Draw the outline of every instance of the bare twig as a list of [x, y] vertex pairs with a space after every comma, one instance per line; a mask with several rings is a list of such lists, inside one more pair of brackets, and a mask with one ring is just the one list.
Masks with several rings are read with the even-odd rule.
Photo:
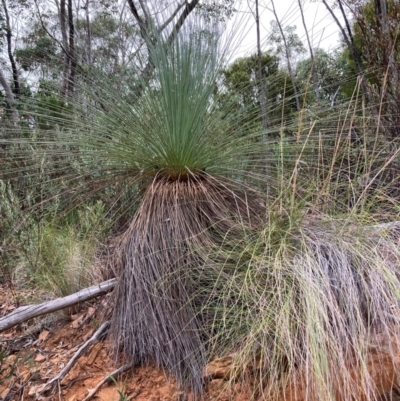
[[53, 384], [62, 380], [72, 368], [76, 363], [81, 356], [89, 349], [91, 345], [98, 341], [105, 333], [108, 329], [110, 325], [109, 320], [101, 325], [99, 329], [92, 335], [92, 337], [81, 346], [70, 360], [66, 366], [62, 369], [60, 373], [46, 383], [44, 387], [39, 391], [39, 394], [42, 394], [50, 390]]
[[116, 370], [109, 375], [107, 376], [98, 383], [94, 389], [90, 390], [89, 389], [89, 394], [81, 401], [87, 401], [94, 397], [97, 392], [98, 392], [102, 385], [108, 382], [112, 381], [112, 377], [114, 377], [130, 369], [134, 364], [132, 361]]

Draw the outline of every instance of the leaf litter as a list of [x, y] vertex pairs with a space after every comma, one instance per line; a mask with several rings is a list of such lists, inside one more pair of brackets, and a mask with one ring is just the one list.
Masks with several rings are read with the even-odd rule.
[[[2, 356], [0, 360], [0, 401], [20, 400], [33, 401], [48, 401], [52, 400], [79, 401], [91, 399], [106, 401], [119, 401], [122, 393], [127, 400], [148, 401], [166, 401], [191, 400], [191, 394], [186, 398], [173, 378], [153, 365], [143, 366], [136, 366], [127, 370], [113, 379], [108, 380], [110, 374], [123, 366], [123, 362], [114, 360], [111, 350], [112, 346], [105, 341], [97, 341], [81, 356], [65, 377], [53, 386], [50, 391], [42, 393], [43, 387], [65, 367], [80, 347], [90, 339], [98, 328], [100, 319], [97, 312], [100, 300], [81, 305], [79, 310], [67, 318], [62, 318], [43, 327], [40, 326], [40, 318], [28, 325], [21, 325], [4, 333], [0, 333], [0, 348]], [[223, 365], [219, 367], [217, 360], [206, 373], [209, 383], [204, 393], [204, 401], [219, 400], [248, 401], [251, 397], [251, 386], [247, 383], [228, 384], [229, 373], [221, 373], [221, 369], [230, 369], [225, 357]], [[0, 316], [4, 316], [15, 308], [11, 308], [10, 295], [5, 285], [0, 283]], [[218, 371], [214, 379], [210, 369]], [[95, 389], [102, 381], [106, 381], [99, 389]]]

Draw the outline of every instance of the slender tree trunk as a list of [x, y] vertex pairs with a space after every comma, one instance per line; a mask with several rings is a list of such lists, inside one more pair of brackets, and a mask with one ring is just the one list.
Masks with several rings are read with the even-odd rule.
[[260, 30], [259, 13], [258, 0], [256, 0], [256, 15], [255, 20], [256, 18], [257, 38], [257, 43], [258, 65], [258, 82], [260, 97], [261, 110], [262, 118], [262, 122], [263, 128], [265, 132], [265, 136], [268, 126], [268, 121], [266, 105], [266, 100], [265, 87], [263, 79], [262, 68], [262, 58], [261, 47]]
[[87, 35], [87, 44], [88, 50], [87, 48], [88, 54], [87, 60], [89, 67], [91, 64], [92, 59], [91, 54], [91, 29], [90, 24], [89, 5], [89, 0], [87, 0], [85, 6], [86, 21]]
[[[361, 82], [361, 87], [364, 94], [369, 98], [369, 95], [365, 81], [364, 73], [362, 68], [354, 42], [352, 34], [350, 39], [345, 30], [336, 16], [331, 7], [327, 4], [326, 0], [321, 0], [335, 21], [340, 30], [342, 34], [346, 44], [351, 53], [357, 69], [359, 78]], [[338, 0], [341, 7], [342, 13], [345, 20], [346, 25], [348, 25], [348, 31], [350, 28], [348, 24], [348, 20], [345, 14], [340, 0]]]
[[73, 15], [72, 0], [68, 0], [68, 16], [69, 38], [69, 49], [70, 67], [68, 83], [68, 94], [71, 98], [74, 92], [75, 82], [76, 67], [77, 65], [76, 61], [75, 48], [75, 31], [74, 26]]
[[[153, 36], [151, 31], [149, 31], [149, 21], [146, 19], [147, 11], [144, 7], [143, 11], [145, 16], [145, 20], [141, 17], [133, 1], [134, 0], [127, 0], [130, 9], [134, 17], [138, 22], [141, 35], [147, 44], [154, 44], [154, 40], [159, 40], [158, 36]], [[171, 45], [175, 39], [181, 28], [189, 15], [199, 3], [199, 0], [192, 0], [190, 3], [186, 0], [183, 10], [174, 26], [173, 26], [170, 34], [166, 40], [167, 44]], [[144, 88], [143, 86], [143, 82], [147, 82], [150, 78], [154, 68], [154, 65], [149, 58], [142, 73], [138, 84], [134, 90], [137, 96], [140, 96]], [[170, 17], [165, 21], [172, 22], [174, 18], [182, 8], [183, 4], [178, 4], [177, 8], [172, 13]], [[160, 32], [166, 28], [167, 24], [165, 23], [155, 31]]]
[[69, 55], [69, 51], [68, 38], [66, 24], [66, 0], [60, 0], [60, 23], [62, 38], [63, 46], [65, 50], [63, 60], [63, 81], [61, 93], [64, 98], [67, 94], [69, 75], [70, 60]]
[[299, 7], [301, 15], [303, 25], [306, 35], [308, 45], [310, 54], [311, 61], [312, 65], [311, 70], [313, 86], [316, 97], [316, 99], [319, 106], [321, 102], [321, 100], [317, 75], [314, 55], [311, 42], [309, 36], [307, 28], [305, 21], [301, 0], [298, 0]]
[[282, 26], [278, 18], [273, 0], [271, 0], [271, 3], [273, 10], [274, 15], [284, 43], [285, 50], [287, 62], [288, 70], [290, 77], [294, 93], [296, 103], [297, 111], [301, 111], [301, 108], [295, 83], [294, 76], [291, 65], [289, 50], [287, 44], [286, 38], [283, 31]]
[[6, 31], [7, 47], [9, 59], [11, 64], [13, 77], [14, 93], [16, 98], [18, 99], [21, 93], [20, 88], [20, 84], [18, 71], [12, 50], [12, 44], [11, 40], [12, 36], [10, 22], [6, 0], [2, 0], [6, 21]]
[[18, 111], [15, 106], [15, 101], [13, 93], [11, 88], [2, 70], [0, 68], [0, 83], [4, 90], [8, 104], [10, 108], [12, 111], [12, 119], [14, 124], [18, 123], [19, 118]]
[[387, 20], [388, 17], [387, 12], [386, 0], [375, 0], [378, 1], [379, 9], [377, 6], [377, 17], [380, 20], [382, 29], [383, 39], [386, 45], [385, 48], [385, 56], [387, 60], [388, 67], [390, 74], [390, 80], [392, 88], [394, 93], [397, 93], [397, 90], [399, 75], [395, 60], [394, 55], [393, 43], [391, 39], [390, 31], [388, 27]]

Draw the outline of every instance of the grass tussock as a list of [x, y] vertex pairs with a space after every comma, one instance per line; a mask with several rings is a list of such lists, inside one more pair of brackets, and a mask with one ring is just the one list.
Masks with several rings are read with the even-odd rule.
[[1, 271], [3, 278], [9, 280], [11, 284], [17, 288], [35, 288], [35, 302], [45, 299], [69, 295], [96, 282], [101, 281], [104, 272], [100, 262], [99, 248], [105, 232], [111, 223], [104, 217], [104, 205], [100, 202], [80, 208], [60, 219], [50, 215], [45, 220], [37, 221], [33, 218], [23, 219], [24, 214], [19, 208], [18, 202], [4, 203], [5, 209], [11, 217], [8, 221], [10, 224], [4, 238], [2, 253], [3, 257]]
[[[365, 217], [347, 215], [343, 218], [333, 218], [326, 215], [311, 214], [291, 221], [272, 208], [267, 211], [267, 222], [259, 234], [247, 243], [239, 242], [228, 244], [220, 257], [226, 262], [213, 265], [210, 269], [215, 277], [207, 291], [211, 296], [203, 311], [214, 317], [210, 321], [210, 352], [212, 356], [234, 355], [236, 370], [232, 377], [255, 375], [254, 395], [263, 399], [318, 400], [376, 400], [381, 394], [383, 383], [391, 381], [393, 366], [397, 367], [399, 348], [398, 326], [400, 314], [400, 274], [399, 223], [381, 224]], [[377, 365], [387, 370], [377, 374]], [[386, 384], [386, 391], [391, 388], [393, 384]]]

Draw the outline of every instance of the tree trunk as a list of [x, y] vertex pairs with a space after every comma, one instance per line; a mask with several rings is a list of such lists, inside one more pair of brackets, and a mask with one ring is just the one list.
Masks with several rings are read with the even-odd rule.
[[[340, 23], [340, 22], [333, 11], [331, 7], [327, 4], [326, 0], [321, 0], [335, 21], [340, 30], [342, 34], [346, 44], [351, 53], [357, 69], [359, 78], [361, 82], [361, 87], [364, 94], [369, 98], [369, 95], [365, 81], [364, 73], [360, 63], [357, 51], [354, 42], [352, 34], [350, 39], [345, 30]], [[345, 14], [340, 0], [338, 0], [342, 11], [343, 16], [347, 25], [347, 29], [350, 29], [347, 18]]]
[[5, 92], [6, 98], [9, 106], [12, 111], [12, 119], [14, 124], [18, 123], [19, 117], [18, 110], [16, 109], [15, 104], [14, 96], [12, 92], [11, 88], [2, 70], [0, 68], [0, 83], [3, 88]]
[[386, 44], [385, 51], [385, 56], [387, 60], [388, 68], [390, 75], [390, 80], [393, 92], [393, 93], [397, 94], [397, 88], [398, 84], [399, 74], [394, 56], [394, 52], [393, 43], [391, 37], [390, 31], [388, 27], [387, 20], [388, 17], [387, 12], [386, 0], [379, 0], [379, 5], [377, 18], [379, 18], [381, 24], [384, 43]]
[[259, 13], [258, 0], [256, 0], [256, 17], [257, 39], [257, 43], [258, 65], [258, 82], [260, 95], [260, 99], [262, 119], [262, 124], [266, 136], [267, 134], [268, 122], [266, 104], [266, 97], [262, 71], [262, 58], [261, 47], [260, 30]]
[[88, 53], [87, 60], [89, 67], [91, 64], [92, 59], [91, 54], [91, 29], [90, 25], [89, 6], [89, 0], [87, 0], [85, 6], [86, 21], [87, 37], [87, 44], [88, 50], [87, 48]]
[[[155, 45], [155, 40], [159, 40], [159, 37], [152, 35], [150, 29], [154, 29], [154, 27], [149, 25], [150, 21], [141, 17], [138, 12], [133, 0], [127, 0], [130, 9], [139, 26], [141, 35], [147, 45]], [[166, 41], [170, 45], [172, 44], [187, 18], [198, 4], [200, 0], [192, 0], [190, 3], [186, 0], [185, 6]], [[140, 96], [144, 88], [143, 83], [148, 82], [155, 67], [150, 59], [147, 62], [139, 80], [139, 83], [134, 90], [137, 96]], [[176, 9], [172, 12], [170, 17], [165, 20], [169, 23], [173, 21], [174, 18], [182, 8], [182, 4], [178, 4]], [[165, 29], [168, 24], [165, 22], [162, 26], [157, 28], [154, 33], [158, 32], [159, 33]], [[147, 11], [143, 8], [144, 15], [147, 15]]]
[[299, 7], [301, 15], [303, 25], [306, 35], [308, 45], [309, 49], [312, 66], [311, 69], [311, 73], [314, 91], [316, 96], [316, 99], [319, 106], [321, 102], [321, 101], [319, 89], [318, 80], [315, 63], [315, 60], [311, 42], [309, 36], [307, 28], [305, 21], [302, 5], [301, 4], [301, 0], [298, 0]]
[[288, 70], [290, 77], [294, 93], [294, 95], [296, 103], [296, 107], [298, 112], [302, 109], [301, 108], [295, 83], [294, 76], [291, 65], [289, 50], [287, 44], [286, 38], [283, 31], [282, 26], [278, 18], [273, 0], [271, 0], [271, 3], [273, 10], [274, 15], [284, 43], [285, 50], [288, 68]]
[[64, 98], [67, 94], [70, 62], [69, 55], [69, 51], [68, 38], [66, 26], [66, 0], [60, 0], [60, 23], [62, 38], [63, 46], [65, 50], [63, 60], [63, 82], [62, 87], [61, 94]]
[[19, 76], [18, 71], [12, 50], [12, 46], [11, 39], [12, 35], [9, 16], [7, 7], [6, 0], [2, 0], [2, 2], [6, 19], [6, 31], [7, 47], [9, 59], [11, 64], [13, 77], [14, 93], [16, 98], [18, 99], [19, 98], [21, 93], [20, 88]]
[[75, 31], [74, 26], [73, 15], [72, 0], [68, 0], [68, 16], [69, 38], [69, 51], [70, 67], [68, 83], [68, 97], [72, 97], [74, 92], [75, 82], [76, 67], [77, 65], [76, 61], [75, 48]]

